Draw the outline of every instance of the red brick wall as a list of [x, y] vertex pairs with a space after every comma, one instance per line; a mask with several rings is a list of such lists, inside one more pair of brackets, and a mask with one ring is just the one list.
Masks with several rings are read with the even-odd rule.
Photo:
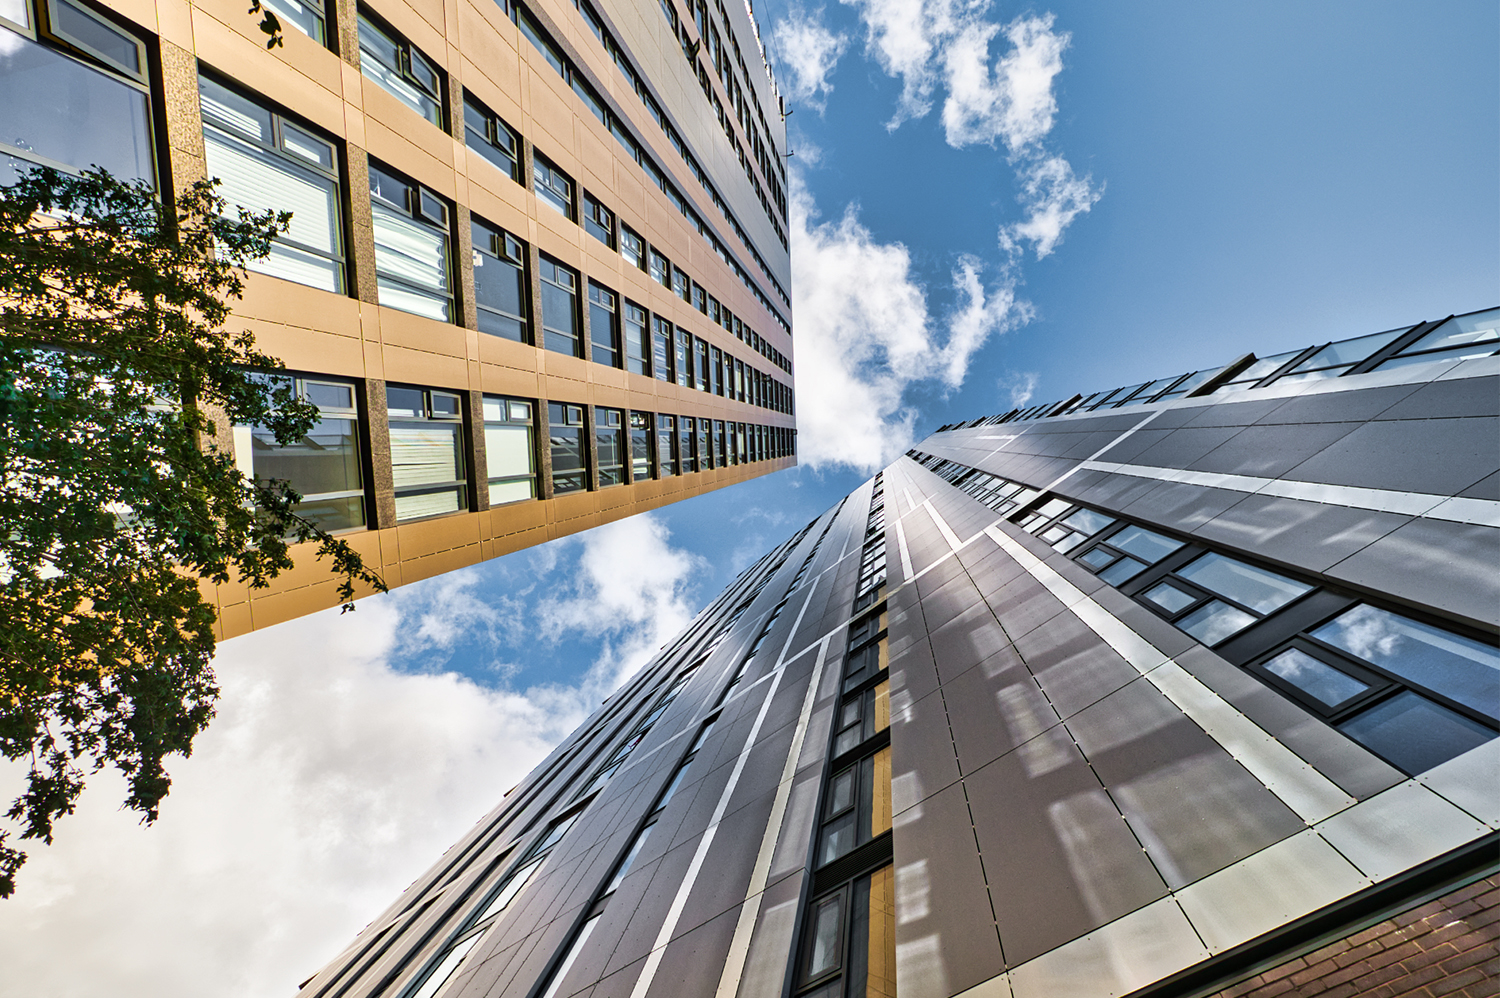
[[1339, 998], [1366, 996], [1373, 998], [1486, 998], [1500, 993], [1500, 878], [1496, 876], [1476, 882], [1267, 971], [1219, 993], [1215, 998], [1269, 998], [1273, 996]]

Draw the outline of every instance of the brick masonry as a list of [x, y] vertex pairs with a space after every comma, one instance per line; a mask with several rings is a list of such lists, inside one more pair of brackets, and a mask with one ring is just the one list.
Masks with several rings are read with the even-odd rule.
[[1479, 998], [1500, 993], [1500, 879], [1500, 874], [1475, 882], [1218, 992], [1213, 998], [1269, 998], [1280, 995], [1293, 996], [1396, 998]]

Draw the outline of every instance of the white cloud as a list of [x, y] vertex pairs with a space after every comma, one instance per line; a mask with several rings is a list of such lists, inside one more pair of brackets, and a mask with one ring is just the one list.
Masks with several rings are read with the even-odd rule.
[[1079, 178], [1065, 159], [1056, 156], [1031, 158], [1024, 163], [1019, 173], [1022, 184], [1022, 192], [1017, 199], [1028, 209], [1025, 221], [1001, 226], [999, 241], [1002, 249], [1018, 254], [1024, 241], [1031, 243], [1038, 260], [1050, 255], [1056, 247], [1064, 231], [1078, 215], [1087, 212], [1103, 195], [1102, 187], [1094, 187], [1091, 177]]
[[930, 381], [947, 390], [963, 383], [971, 357], [989, 337], [1030, 319], [1030, 305], [1015, 300], [1013, 279], [1003, 271], [996, 285], [987, 291], [982, 281], [983, 263], [974, 257], [962, 257], [952, 279], [963, 304], [940, 324], [929, 315], [925, 289], [913, 273], [910, 254], [902, 243], [879, 243], [850, 205], [837, 221], [822, 221], [797, 171], [793, 171], [791, 197], [793, 285], [797, 324], [799, 457], [808, 467], [843, 466], [866, 472], [881, 467], [910, 446], [916, 413], [905, 399], [909, 387]]
[[[0, 992], [55, 998], [199, 998], [206, 994], [283, 998], [337, 953], [598, 704], [615, 678], [633, 670], [693, 615], [683, 585], [695, 564], [645, 515], [590, 531], [572, 542], [578, 549], [578, 586], [554, 613], [533, 623], [556, 636], [603, 627], [612, 636], [605, 656], [578, 685], [542, 685], [520, 692], [486, 688], [453, 673], [414, 674], [394, 667], [405, 656], [474, 639], [463, 631], [465, 612], [484, 636], [492, 594], [477, 594], [472, 578], [450, 575], [362, 602], [356, 615], [319, 614], [223, 643], [214, 662], [223, 692], [217, 718], [198, 740], [192, 758], [172, 760], [173, 787], [156, 825], [146, 828], [117, 806], [124, 788], [109, 771], [92, 777], [76, 814], [61, 819], [53, 847], [26, 843], [30, 855], [14, 897], [0, 904]], [[14, 789], [20, 773], [0, 768], [0, 788]]]
[[784, 81], [787, 97], [821, 113], [826, 103], [826, 97], [833, 89], [829, 79], [847, 46], [847, 36], [829, 31], [823, 24], [821, 9], [810, 13], [799, 7], [794, 7], [788, 17], [777, 22], [773, 28], [771, 41], [779, 66], [788, 74]]
[[1039, 383], [1039, 375], [1034, 372], [1011, 372], [997, 380], [997, 387], [1008, 396], [1010, 408], [1022, 408], [1030, 402]]
[[989, 42], [1000, 29], [998, 25], [974, 19], [967, 22], [943, 52], [944, 76], [949, 93], [941, 113], [948, 143], [956, 148], [975, 143], [990, 143], [1000, 138], [1013, 155], [1044, 138], [1052, 129], [1057, 106], [1052, 83], [1063, 68], [1061, 54], [1070, 42], [1069, 34], [1053, 32], [1054, 17], [1050, 14], [1043, 17], [1021, 17], [1003, 28], [1012, 48], [995, 63], [993, 73], [988, 64]]

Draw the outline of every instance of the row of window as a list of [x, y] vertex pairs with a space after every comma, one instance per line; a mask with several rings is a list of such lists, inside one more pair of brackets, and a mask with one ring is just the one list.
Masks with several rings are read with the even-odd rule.
[[[988, 484], [995, 476], [914, 450], [908, 454], [959, 489], [970, 493], [1096, 575], [1405, 772], [1416, 775], [1495, 737], [1500, 726], [1500, 655], [1493, 638], [1388, 609], [1351, 592], [1285, 573], [1063, 498], [1043, 496], [1016, 483]], [[969, 490], [982, 478], [978, 493]]]
[[[731, 267], [777, 321], [782, 321], [778, 313], [675, 187], [646, 150], [637, 142], [626, 124], [611, 111], [530, 11], [516, 0], [497, 0], [506, 14], [567, 83], [594, 117], [602, 124], [715, 251]], [[578, 7], [590, 29], [630, 83], [638, 97], [748, 251], [785, 305], [790, 306], [790, 299], [727, 204], [650, 93], [623, 50], [608, 33], [597, 13], [579, 3]], [[789, 246], [784, 233], [762, 197], [762, 203], [784, 249]]]
[[[794, 432], [787, 428], [594, 406], [591, 430], [582, 405], [549, 401], [543, 414], [536, 400], [483, 396], [484, 478], [471, 478], [464, 395], [440, 390], [392, 385], [385, 388], [392, 477], [398, 522], [473, 509], [471, 489], [482, 483], [491, 506], [539, 497], [539, 430], [545, 426], [553, 496], [791, 456], [795, 451]], [[282, 447], [269, 430], [257, 427], [236, 428], [236, 450], [246, 474], [287, 481], [302, 497], [298, 513], [329, 530], [353, 529], [367, 523], [359, 394], [354, 383], [334, 379], [293, 377], [297, 396], [318, 406], [321, 418], [302, 440]]]
[[872, 607], [866, 592], [880, 592], [868, 569], [870, 545], [878, 540], [883, 552], [885, 515], [881, 480], [878, 475], [865, 530], [866, 554], [853, 612], [864, 613], [849, 626], [839, 699], [831, 729], [813, 864], [813, 882], [795, 962], [794, 993], [800, 998], [891, 998], [895, 993], [895, 922], [893, 880], [891, 766], [887, 612], [883, 602]]
[[1058, 401], [942, 427], [939, 431], [1168, 401], [1198, 395], [1380, 371], [1431, 362], [1467, 360], [1500, 353], [1500, 307], [1335, 342], [1319, 344], [1261, 359], [1250, 358], [1243, 366], [1217, 367]]

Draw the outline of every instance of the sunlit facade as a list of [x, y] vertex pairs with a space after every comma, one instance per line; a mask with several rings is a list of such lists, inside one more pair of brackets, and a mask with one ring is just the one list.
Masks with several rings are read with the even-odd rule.
[[1500, 603], [1500, 309], [1308, 348], [942, 428], [751, 567], [299, 992], [305, 998], [639, 998], [693, 995], [723, 998], [1019, 998], [1321, 994], [1488, 993], [1495, 980], [1500, 679], [1496, 613]]
[[[218, 442], [248, 474], [287, 479], [303, 497], [302, 514], [348, 541], [394, 587], [785, 467], [796, 463], [784, 131], [780, 102], [747, 5], [615, 0], [264, 0], [283, 30], [275, 48], [241, 0], [0, 0], [0, 186], [38, 164], [73, 172], [95, 167], [150, 185], [163, 197], [208, 176], [231, 208], [292, 210], [291, 227], [255, 265], [229, 328], [250, 328], [261, 348], [284, 360], [298, 393], [324, 416], [304, 440], [284, 449], [262, 428], [221, 425]], [[226, 637], [338, 603], [336, 578], [308, 555], [267, 590], [208, 586]]]

